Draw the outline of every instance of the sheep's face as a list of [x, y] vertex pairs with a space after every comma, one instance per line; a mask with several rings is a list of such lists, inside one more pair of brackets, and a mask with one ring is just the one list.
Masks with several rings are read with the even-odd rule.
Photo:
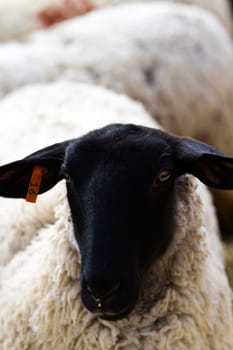
[[92, 132], [80, 138], [56, 144], [38, 151], [21, 160], [0, 167], [0, 195], [7, 197], [22, 198], [29, 200], [35, 200], [37, 193], [42, 193], [50, 189], [61, 179], [67, 178], [68, 197], [74, 226], [74, 233], [80, 248], [81, 256], [81, 297], [86, 308], [106, 319], [115, 320], [125, 317], [132, 311], [140, 294], [144, 272], [167, 248], [172, 238], [172, 221], [175, 204], [173, 196], [173, 189], [176, 177], [188, 173], [193, 174], [206, 184], [215, 188], [233, 189], [233, 158], [224, 156], [211, 147], [195, 140], [176, 136], [160, 131], [139, 126], [114, 124]]
[[75, 235], [78, 242], [81, 254], [81, 292], [83, 303], [90, 311], [99, 313], [103, 318], [115, 320], [127, 315], [134, 307], [138, 297], [142, 280], [143, 272], [149, 265], [151, 261], [163, 253], [169, 243], [170, 237], [169, 220], [171, 208], [171, 194], [176, 173], [174, 169], [171, 147], [158, 130], [157, 139], [151, 137], [151, 131], [133, 126], [127, 128], [116, 126], [91, 133], [68, 147], [64, 168], [69, 180], [67, 185], [68, 191], [68, 197], [73, 219]]

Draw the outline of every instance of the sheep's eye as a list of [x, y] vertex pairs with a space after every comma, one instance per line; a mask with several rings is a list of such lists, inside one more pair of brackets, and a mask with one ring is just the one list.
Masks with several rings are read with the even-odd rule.
[[160, 171], [157, 177], [157, 181], [160, 182], [165, 182], [170, 179], [171, 175], [171, 171], [169, 170], [164, 170]]

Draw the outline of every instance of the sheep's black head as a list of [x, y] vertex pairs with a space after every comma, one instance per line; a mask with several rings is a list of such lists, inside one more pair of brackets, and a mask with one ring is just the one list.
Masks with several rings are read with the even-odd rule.
[[127, 316], [136, 304], [141, 287], [143, 273], [154, 260], [159, 258], [169, 245], [172, 235], [173, 189], [176, 178], [186, 173], [190, 173], [196, 176], [207, 185], [217, 188], [228, 189], [233, 188], [233, 159], [225, 157], [206, 144], [187, 138], [178, 137], [161, 131], [140, 126], [114, 124], [92, 132], [80, 138], [71, 140], [45, 148], [19, 161], [0, 167], [0, 195], [8, 197], [26, 198], [28, 190], [33, 192], [35, 188], [30, 180], [34, 169], [39, 166], [44, 168], [39, 193], [47, 191], [63, 178], [67, 179], [68, 200], [70, 205], [74, 227], [74, 231], [81, 253], [81, 294], [84, 305], [91, 311], [98, 313], [104, 318], [114, 320]]

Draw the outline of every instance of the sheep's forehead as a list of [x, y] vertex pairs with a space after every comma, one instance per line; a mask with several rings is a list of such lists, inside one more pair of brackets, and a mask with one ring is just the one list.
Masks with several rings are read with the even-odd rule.
[[160, 156], [164, 154], [169, 155], [171, 152], [169, 139], [169, 135], [161, 131], [144, 127], [132, 125], [126, 125], [114, 124], [90, 133], [79, 139], [71, 145], [67, 154], [67, 162], [77, 162], [83, 160], [88, 160], [90, 161], [95, 158], [112, 160], [119, 159], [125, 160], [126, 159], [130, 160], [141, 161], [145, 158], [150, 157], [152, 161], [156, 161], [156, 157], [159, 161]]

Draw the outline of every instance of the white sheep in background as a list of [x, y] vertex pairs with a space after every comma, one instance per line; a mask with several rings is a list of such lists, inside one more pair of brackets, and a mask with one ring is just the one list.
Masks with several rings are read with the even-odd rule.
[[[23, 44], [9, 44], [0, 46], [0, 94], [4, 94], [18, 86], [39, 81], [66, 80], [79, 80], [103, 85], [117, 91], [122, 92], [142, 102], [154, 117], [168, 130], [200, 139], [211, 144], [226, 153], [233, 153], [232, 132], [232, 123], [233, 97], [232, 93], [233, 79], [232, 63], [233, 59], [233, 45], [230, 37], [215, 18], [203, 10], [189, 6], [174, 4], [154, 4], [150, 3], [120, 6], [92, 12], [84, 17], [68, 21], [50, 30], [40, 32], [32, 36], [30, 40]], [[225, 225], [231, 227], [231, 215], [233, 207], [232, 195], [228, 193], [220, 194], [217, 202], [219, 213]]]
[[[30, 32], [77, 15], [84, 14], [96, 7], [109, 6], [129, 2], [127, 3], [139, 2], [139, 0], [39, 0], [35, 1], [25, 0], [0, 0], [0, 41], [5, 41], [15, 39], [21, 39]], [[229, 4], [230, 0], [165, 0], [168, 1], [196, 5], [208, 10], [216, 15], [222, 22], [225, 26], [227, 30], [232, 31], [232, 16]], [[144, 2], [154, 2], [158, 0], [144, 0]]]
[[[224, 270], [221, 247], [218, 236], [218, 230], [214, 208], [208, 191], [195, 177], [186, 175], [178, 178], [173, 185], [172, 206], [174, 210], [168, 211], [171, 215], [166, 216], [166, 223], [170, 222], [171, 233], [168, 238], [168, 245], [165, 251], [151, 263], [144, 276], [138, 302], [129, 316], [117, 321], [104, 320], [95, 313], [87, 311], [82, 302], [81, 297], [89, 309], [96, 299], [99, 314], [106, 318], [103, 313], [105, 301], [92, 297], [88, 301], [85, 296], [82, 277], [85, 271], [85, 261], [86, 257], [82, 256], [82, 269], [80, 273], [80, 257], [70, 218], [70, 213], [64, 181], [60, 182], [56, 188], [39, 197], [37, 204], [33, 205], [13, 199], [8, 199], [13, 207], [21, 202], [21, 226], [17, 225], [17, 217], [11, 216], [8, 221], [15, 222], [14, 232], [9, 230], [8, 235], [0, 238], [0, 253], [12, 234], [11, 240], [21, 241], [16, 228], [21, 232], [25, 229], [29, 236], [14, 252], [9, 250], [8, 258], [2, 261], [0, 285], [0, 346], [2, 350], [42, 349], [59, 350], [165, 349], [209, 350], [232, 349], [233, 337], [233, 324], [231, 298], [231, 293]], [[0, 114], [4, 116], [5, 123], [1, 129], [1, 159], [9, 161], [49, 144], [60, 141], [67, 137], [77, 137], [94, 128], [113, 122], [142, 124], [151, 127], [158, 127], [140, 105], [123, 96], [107, 91], [102, 88], [70, 83], [57, 83], [26, 88], [12, 94], [0, 103]], [[13, 181], [10, 187], [6, 183], [7, 176], [13, 173], [21, 163], [16, 163], [13, 168], [0, 167], [0, 193], [14, 189]], [[181, 139], [156, 131], [158, 135], [175, 141], [174, 148], [179, 143], [183, 145], [180, 150], [190, 152], [197, 142], [186, 139]], [[163, 186], [163, 194], [170, 180], [166, 160], [166, 172], [160, 170], [155, 177], [154, 186]], [[44, 205], [49, 202], [53, 207], [53, 221], [48, 225], [46, 217], [43, 225]], [[119, 259], [119, 268], [126, 257], [123, 252], [128, 240], [125, 235], [118, 253]], [[33, 235], [27, 231], [27, 222], [33, 221], [42, 223]], [[122, 141], [122, 145], [131, 140], [126, 136], [144, 128], [125, 127], [125, 136]], [[121, 147], [119, 134], [114, 141], [120, 145], [107, 147], [104, 152], [112, 152], [113, 158], [106, 156], [110, 164], [114, 158], [114, 147]], [[89, 148], [87, 157], [92, 157], [98, 154], [98, 142]], [[99, 131], [99, 137], [106, 141], [114, 128], [108, 127], [105, 133]], [[60, 151], [47, 163], [48, 167], [62, 160]], [[229, 169], [233, 160], [218, 155], [213, 157], [222, 161]], [[199, 142], [196, 157], [202, 148], [214, 154], [214, 150]], [[104, 181], [107, 185], [121, 168], [116, 168]], [[101, 258], [108, 256], [108, 250], [103, 247], [111, 241], [104, 239]], [[203, 172], [202, 179], [207, 178], [214, 182], [218, 176], [211, 180], [202, 162]], [[141, 163], [137, 162], [137, 169], [134, 180], [141, 171]], [[206, 154], [208, 162], [209, 171], [211, 167], [211, 155]], [[127, 290], [126, 295], [134, 290], [132, 283]], [[150, 130], [143, 143], [145, 147], [149, 139]], [[113, 197], [120, 192], [118, 188], [114, 188]], [[83, 164], [92, 165], [93, 160], [87, 163], [85, 156]], [[118, 248], [119, 237], [112, 247]], [[6, 199], [1, 198], [1, 211]], [[94, 211], [102, 208], [101, 201]], [[161, 241], [157, 233], [156, 238], [157, 244]], [[105, 266], [97, 263], [97, 267], [101, 269]], [[82, 155], [82, 147], [76, 154]], [[126, 264], [123, 270], [127, 270], [130, 264]], [[167, 147], [164, 161], [169, 153]], [[77, 173], [82, 174], [82, 165]], [[195, 158], [191, 164], [195, 169]], [[70, 180], [65, 169], [68, 184]], [[141, 189], [142, 177], [138, 184]], [[127, 257], [132, 250], [129, 246]], [[143, 147], [139, 147], [137, 152], [141, 152]], [[77, 182], [81, 186], [81, 176]], [[109, 238], [114, 235], [111, 229]], [[125, 157], [123, 152], [119, 161]], [[108, 223], [106, 216], [103, 224]], [[130, 169], [133, 163], [127, 163]], [[111, 258], [107, 266], [112, 265]], [[169, 229], [163, 233], [167, 236]], [[98, 247], [95, 254], [99, 254]]]

